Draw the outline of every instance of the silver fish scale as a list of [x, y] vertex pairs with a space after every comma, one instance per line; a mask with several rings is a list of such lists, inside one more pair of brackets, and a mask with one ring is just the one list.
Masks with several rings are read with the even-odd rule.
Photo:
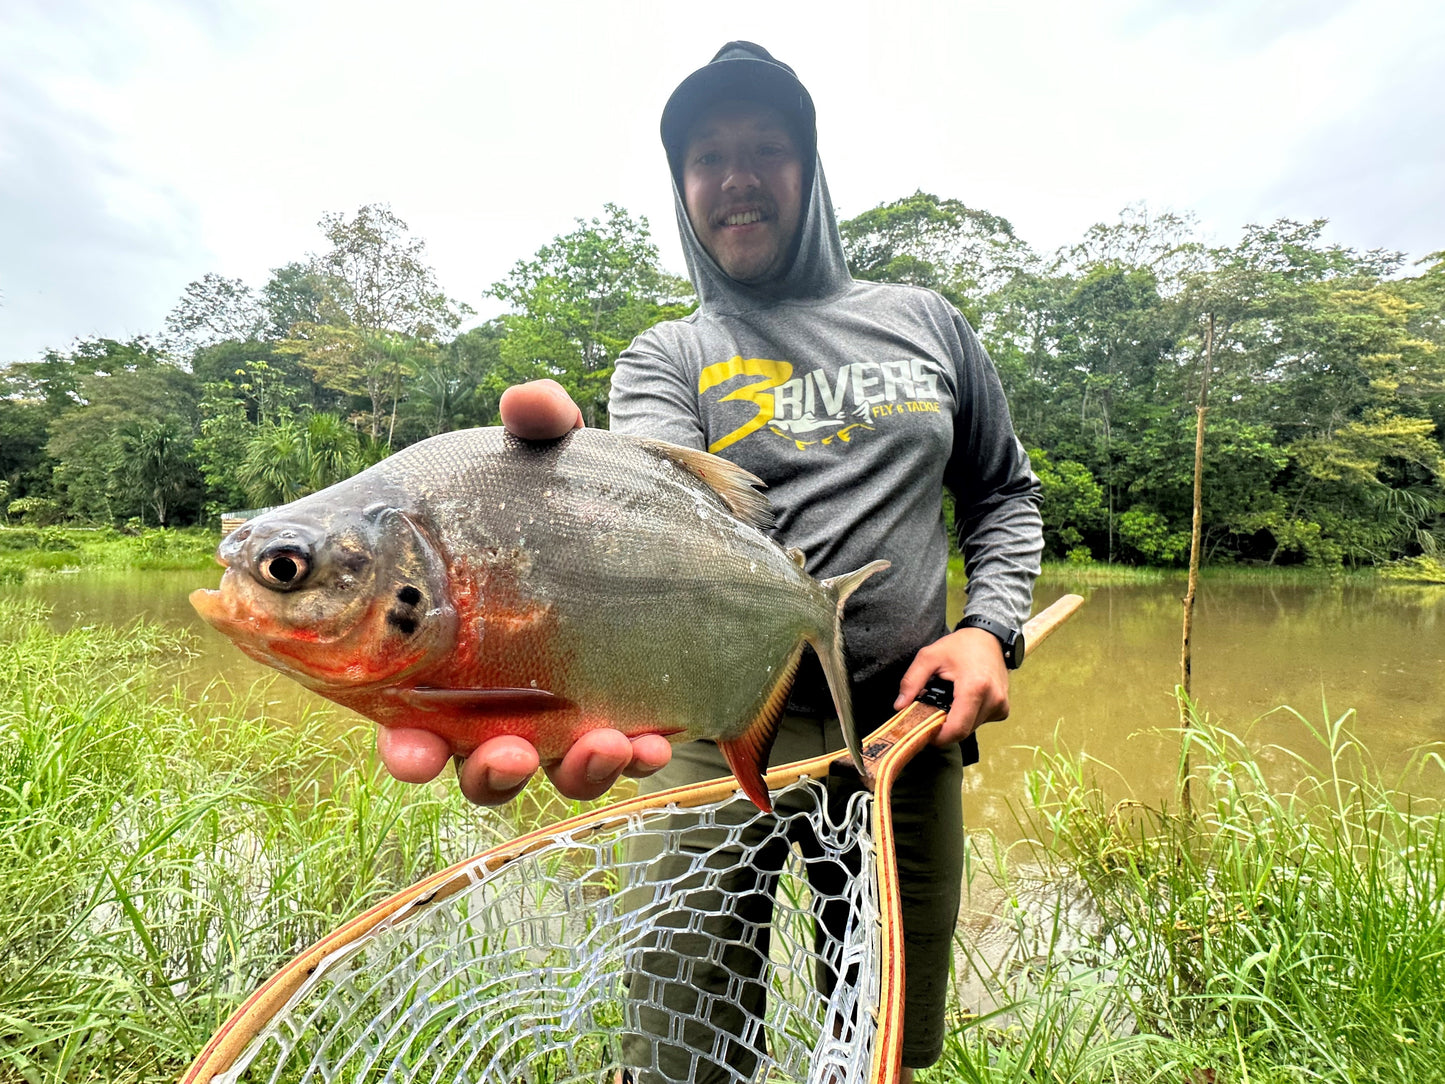
[[[545, 676], [552, 691], [596, 708], [618, 725], [669, 721], [706, 736], [735, 737], [751, 723], [786, 663], [805, 637], [831, 640], [836, 605], [823, 587], [803, 572], [765, 533], [736, 517], [713, 490], [650, 444], [601, 430], [583, 429], [548, 444], [522, 442], [498, 428], [445, 434], [402, 451], [351, 481], [369, 501], [379, 496], [423, 521], [452, 558], [498, 563], [516, 576], [540, 619], [553, 621], [568, 653], [566, 671]], [[335, 503], [348, 482], [328, 494]]]

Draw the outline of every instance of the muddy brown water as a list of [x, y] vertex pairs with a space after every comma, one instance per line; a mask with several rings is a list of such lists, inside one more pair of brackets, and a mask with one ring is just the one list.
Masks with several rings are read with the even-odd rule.
[[[1263, 762], [1289, 774], [1292, 750], [1320, 764], [1321, 750], [1302, 720], [1280, 708], [1288, 704], [1316, 726], [1354, 709], [1347, 729], [1365, 745], [1385, 778], [1433, 792], [1440, 774], [1401, 775], [1433, 743], [1445, 743], [1445, 588], [1205, 583], [1201, 586], [1195, 618], [1193, 682], [1195, 697], [1214, 720], [1247, 736]], [[1182, 579], [1147, 585], [1088, 587], [1046, 578], [1036, 593], [1038, 610], [1069, 589], [1086, 595], [1086, 605], [1014, 675], [1011, 718], [982, 730], [983, 762], [966, 775], [965, 807], [970, 824], [1014, 839], [1021, 833], [1014, 811], [1024, 796], [1024, 779], [1037, 747], [1052, 749], [1057, 743], [1086, 756], [1110, 798], [1130, 798], [1151, 804], [1174, 801], [1178, 714], [1173, 691], [1178, 680]], [[127, 623], [141, 617], [193, 631], [200, 651], [187, 673], [198, 691], [220, 675], [238, 690], [267, 679], [277, 718], [319, 707], [347, 714], [243, 656], [197, 618], [186, 597], [197, 586], [214, 586], [218, 576], [207, 572], [132, 572], [32, 578], [20, 586], [0, 586], [0, 592], [36, 596], [51, 606], [53, 624]]]

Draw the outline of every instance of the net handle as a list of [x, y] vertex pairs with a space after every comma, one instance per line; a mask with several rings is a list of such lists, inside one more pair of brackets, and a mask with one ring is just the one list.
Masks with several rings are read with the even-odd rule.
[[[738, 781], [731, 775], [714, 780], [636, 797], [538, 829], [459, 862], [408, 887], [338, 927], [267, 978], [216, 1031], [185, 1074], [179, 1084], [208, 1084], [214, 1076], [227, 1070], [249, 1042], [287, 1003], [326, 957], [350, 945], [384, 921], [409, 908], [420, 909], [442, 901], [469, 886], [479, 873], [487, 873], [549, 844], [559, 834], [570, 831], [578, 838], [619, 825], [630, 816], [675, 803], [684, 808], [720, 800], [738, 791]], [[896, 1066], [901, 1014], [902, 958], [892, 933], [899, 920], [896, 867], [893, 859], [891, 810], [880, 824], [878, 811], [890, 803], [874, 803], [874, 837], [880, 841], [880, 912], [883, 917], [883, 996], [879, 1016], [879, 1038], [892, 1038], [890, 1062]], [[888, 794], [898, 770], [936, 733], [946, 715], [916, 701], [871, 734], [865, 742], [865, 759], [879, 776], [880, 793]], [[1079, 595], [1066, 595], [1028, 622], [1023, 629], [1029, 653], [1077, 609], [1083, 600]], [[804, 777], [822, 778], [834, 763], [849, 759], [846, 750], [777, 767], [764, 775], [769, 789], [781, 787]], [[884, 1043], [875, 1044], [875, 1072]], [[894, 1082], [896, 1075], [874, 1078], [881, 1084]]]
[[[876, 1033], [870, 1079], [875, 1084], [896, 1084], [899, 1074], [904, 992], [904, 968], [900, 890], [898, 880], [891, 800], [892, 786], [907, 763], [938, 734], [947, 718], [947, 711], [917, 700], [876, 730], [865, 742], [864, 755], [876, 779], [877, 800], [872, 805], [872, 825], [878, 862], [881, 971]], [[1085, 600], [1077, 594], [1064, 595], [1024, 625], [1025, 657], [1075, 613]]]

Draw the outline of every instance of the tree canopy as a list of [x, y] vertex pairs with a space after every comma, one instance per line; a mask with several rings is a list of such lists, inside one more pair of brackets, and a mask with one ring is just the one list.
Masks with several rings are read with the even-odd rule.
[[[854, 276], [935, 288], [973, 321], [995, 361], [1043, 488], [1047, 551], [1057, 559], [1179, 564], [1186, 558], [1191, 511], [1194, 419], [1209, 317], [1214, 321], [1203, 513], [1206, 559], [1341, 567], [1435, 558], [1445, 534], [1445, 250], [1407, 268], [1400, 253], [1355, 250], [1326, 241], [1323, 220], [1248, 224], [1233, 245], [1205, 245], [1190, 217], [1131, 207], [1050, 255], [1033, 249], [1003, 216], [920, 191], [839, 223]], [[647, 221], [611, 204], [517, 261], [485, 298], [507, 310], [483, 322], [440, 287], [423, 243], [388, 206], [375, 204], [321, 218], [319, 251], [280, 264], [259, 288], [213, 273], [187, 285], [158, 337], [84, 340], [0, 367], [0, 512], [94, 522], [191, 523], [240, 505], [287, 500], [331, 482], [406, 444], [451, 429], [495, 423], [498, 397], [511, 382], [554, 377], [578, 400], [588, 425], [605, 425], [609, 381], [618, 355], [649, 325], [686, 315], [694, 302], [688, 282], [663, 270]]]

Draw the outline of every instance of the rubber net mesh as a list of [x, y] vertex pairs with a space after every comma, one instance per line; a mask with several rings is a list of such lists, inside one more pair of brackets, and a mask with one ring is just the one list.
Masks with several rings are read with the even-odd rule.
[[804, 779], [774, 793], [778, 816], [764, 816], [742, 798], [681, 811], [675, 806], [643, 813], [594, 835], [580, 829], [488, 873], [479, 862], [466, 889], [438, 902], [414, 904], [324, 960], [221, 1081], [608, 1081], [625, 1065], [637, 1081], [812, 1081], [838, 1083], [867, 1079], [879, 980], [879, 915], [867, 793], [835, 797], [829, 782]]

